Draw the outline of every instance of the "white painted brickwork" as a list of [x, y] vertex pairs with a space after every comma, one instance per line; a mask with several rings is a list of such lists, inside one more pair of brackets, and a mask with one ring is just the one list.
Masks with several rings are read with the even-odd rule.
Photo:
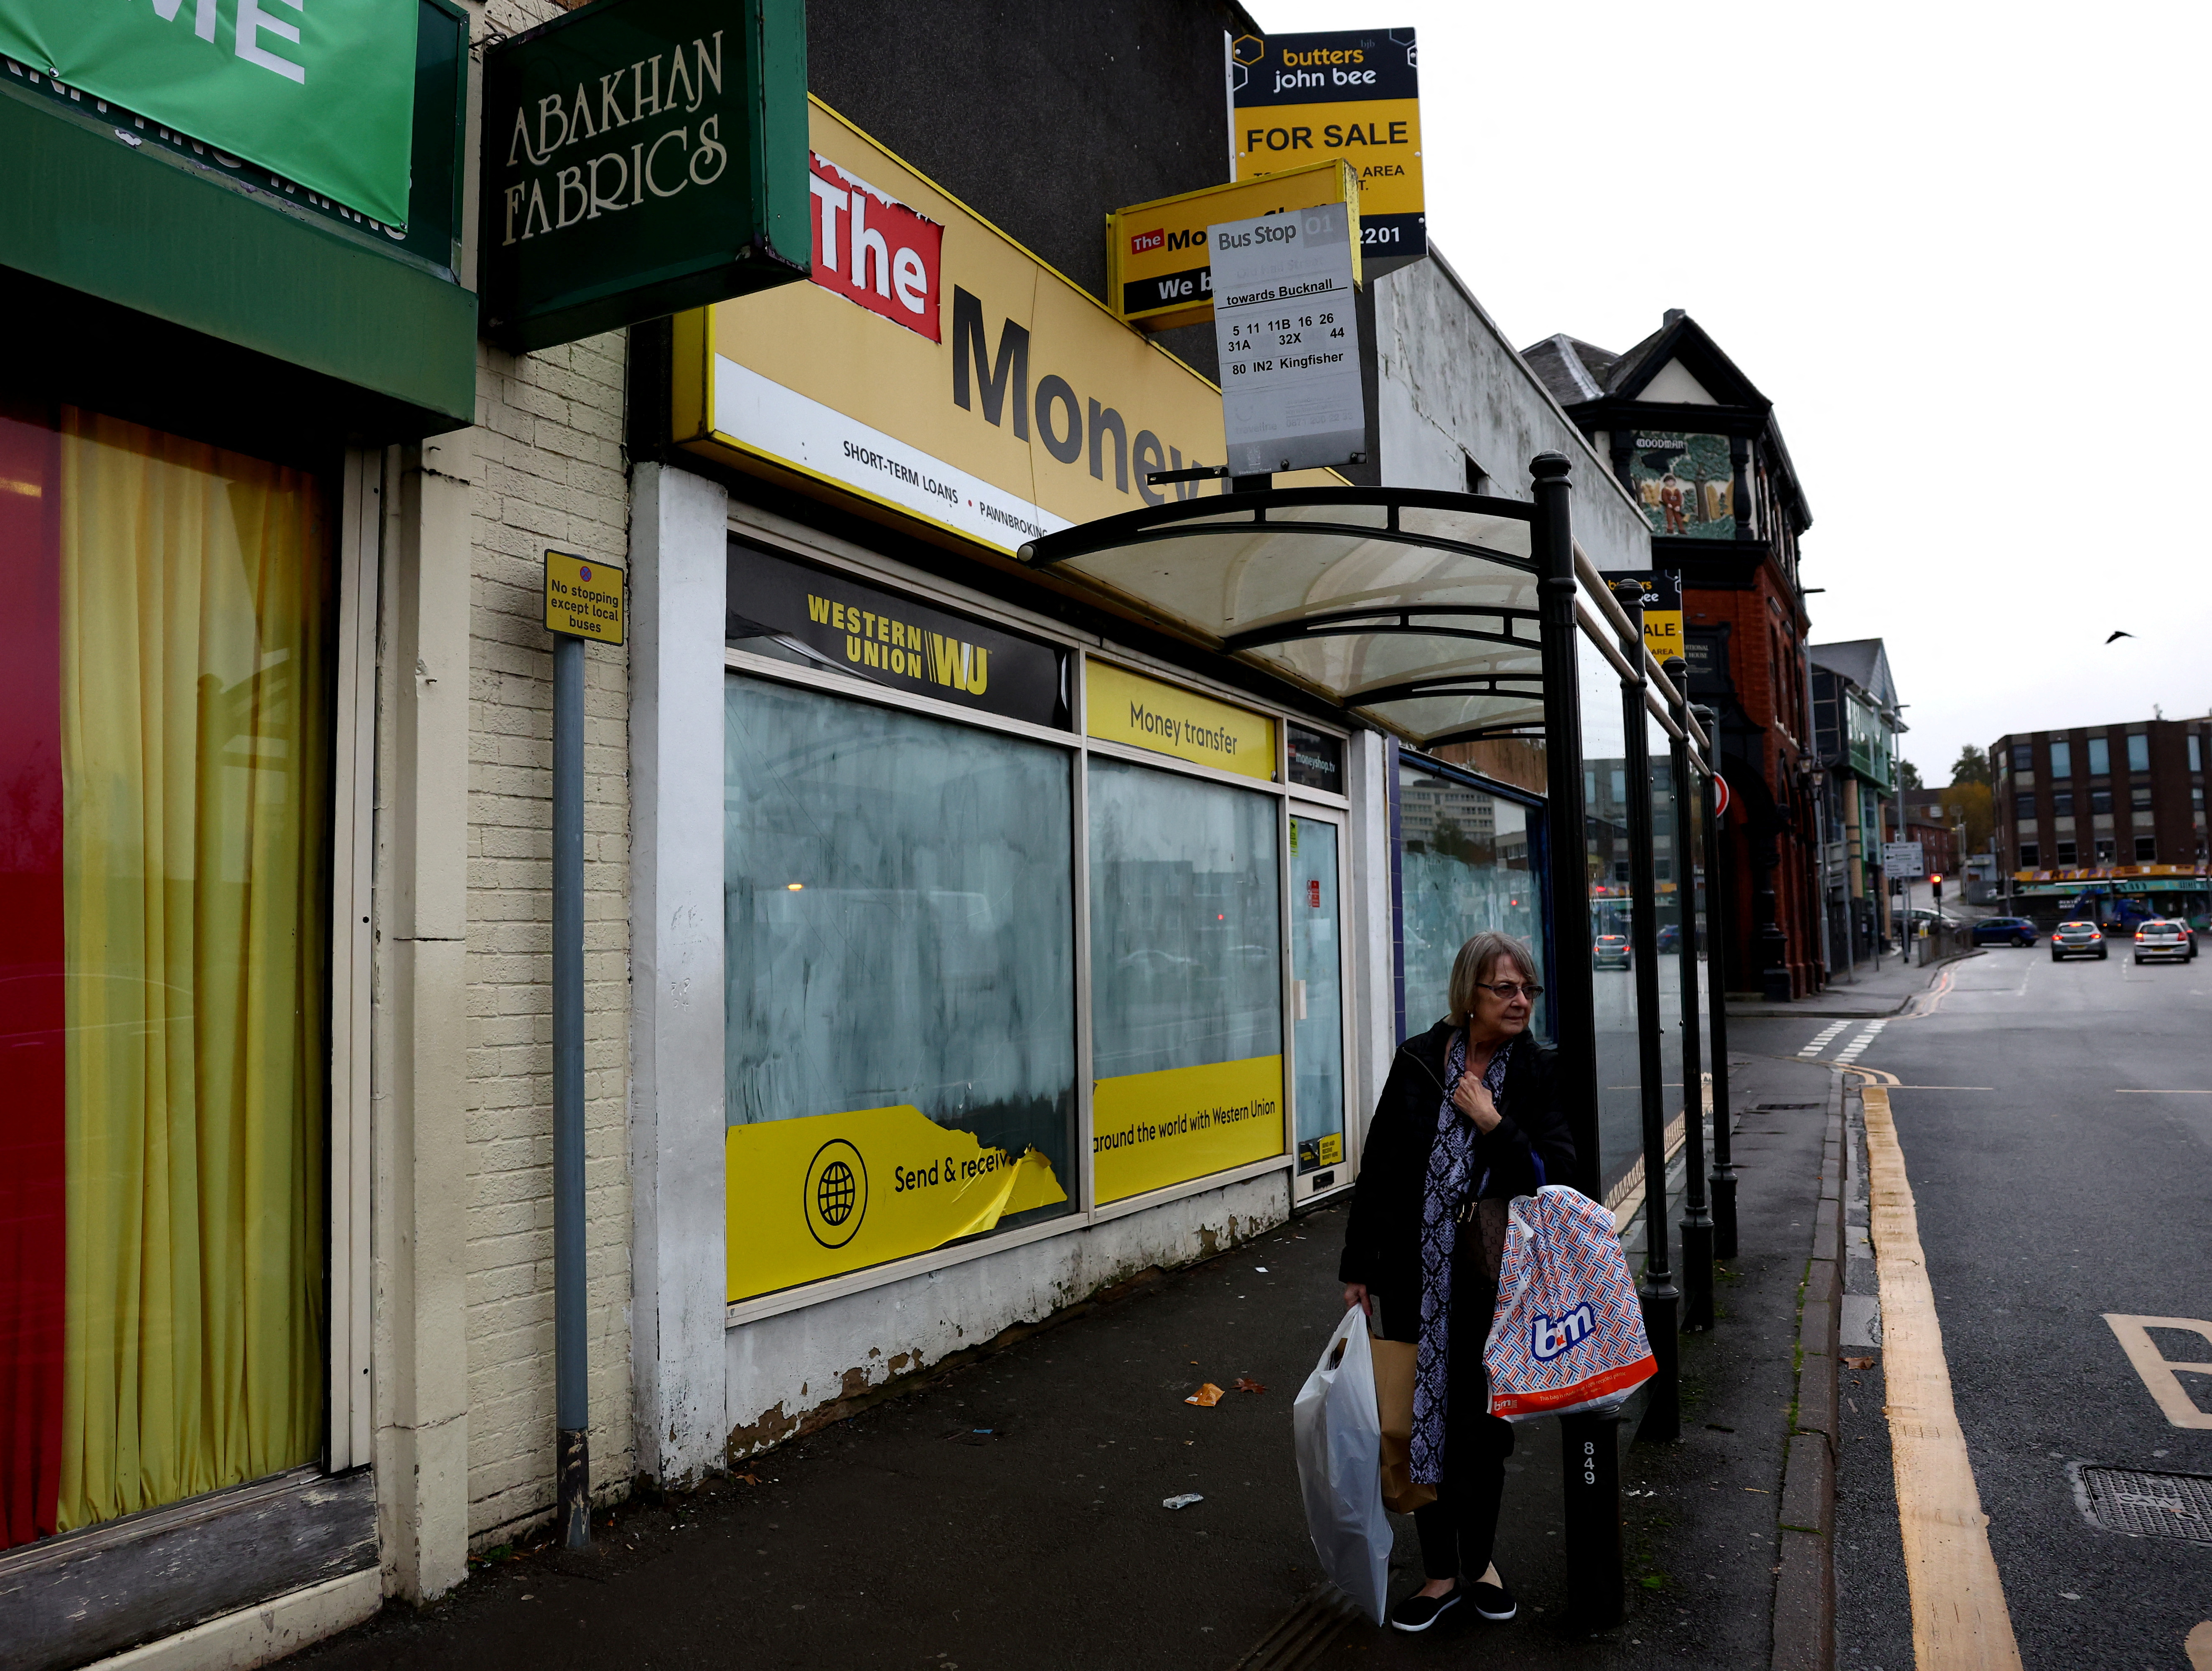
[[[480, 347], [471, 619], [468, 943], [470, 1222], [468, 1227], [469, 1532], [478, 1546], [551, 1510], [555, 1440], [551, 1130], [550, 898], [551, 638], [542, 625], [542, 562], [547, 547], [627, 562], [629, 494], [622, 453], [625, 337], [616, 333], [520, 357]], [[594, 644], [586, 648], [586, 1177], [592, 1476], [599, 1496], [621, 1490], [635, 1470], [629, 1371], [629, 1200], [624, 1113], [628, 1071], [628, 687], [625, 651]], [[493, 7], [493, 21], [512, 29], [534, 21], [520, 8]]]

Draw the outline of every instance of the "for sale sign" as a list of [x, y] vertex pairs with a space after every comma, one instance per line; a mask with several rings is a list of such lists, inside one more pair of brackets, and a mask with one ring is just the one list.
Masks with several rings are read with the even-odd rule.
[[1329, 159], [1342, 159], [1358, 173], [1361, 247], [1370, 275], [1385, 274], [1427, 255], [1415, 31], [1405, 28], [1239, 37], [1231, 46], [1229, 71], [1234, 123], [1231, 147], [1237, 178], [1243, 181]]

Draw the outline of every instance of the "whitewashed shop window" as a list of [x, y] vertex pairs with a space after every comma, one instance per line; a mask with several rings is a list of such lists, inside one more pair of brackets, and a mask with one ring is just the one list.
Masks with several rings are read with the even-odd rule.
[[1097, 1201], [1108, 1202], [1283, 1153], [1283, 950], [1277, 800], [1266, 795], [1094, 756], [1089, 768], [1091, 960], [1094, 1052], [1093, 1150]]
[[1076, 1191], [1073, 763], [1066, 750], [897, 709], [732, 674], [726, 683], [726, 1072], [731, 1300], [735, 1301], [1073, 1211]]

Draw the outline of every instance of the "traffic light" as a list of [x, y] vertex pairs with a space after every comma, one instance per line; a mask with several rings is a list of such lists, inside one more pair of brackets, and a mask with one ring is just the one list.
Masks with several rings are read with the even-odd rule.
[[1942, 876], [1939, 873], [1932, 873], [1929, 878], [1934, 902], [1940, 905], [1942, 895]]

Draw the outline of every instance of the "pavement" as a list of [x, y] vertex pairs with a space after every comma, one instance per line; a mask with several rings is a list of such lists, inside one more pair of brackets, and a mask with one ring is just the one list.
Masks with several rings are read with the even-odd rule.
[[[1401, 1637], [1332, 1609], [1305, 1533], [1291, 1447], [1291, 1404], [1342, 1310], [1335, 1270], [1343, 1210], [1326, 1206], [1200, 1266], [1154, 1278], [960, 1367], [915, 1380], [881, 1402], [690, 1492], [641, 1496], [597, 1519], [594, 1549], [582, 1557], [530, 1545], [492, 1552], [458, 1592], [420, 1611], [398, 1605], [299, 1657], [320, 1671], [399, 1665], [472, 1670], [621, 1662], [630, 1666], [910, 1666], [923, 1671], [1056, 1666], [1276, 1671], [1317, 1665], [1377, 1667], [1471, 1656], [1504, 1667], [1753, 1666], [1770, 1660], [1785, 1466], [1797, 1403], [1798, 1312], [1817, 1214], [1822, 1145], [1834, 1112], [1827, 1068], [1734, 1053], [1742, 1252], [1719, 1276], [1717, 1328], [1682, 1339], [1682, 1438], [1668, 1443], [1625, 1443], [1627, 1622], [1595, 1638], [1577, 1637], [1565, 1619], [1557, 1423], [1530, 1424], [1510, 1467], [1498, 1563], [1524, 1603], [1520, 1620]], [[1419, 1582], [1410, 1522], [1401, 1527], [1395, 1593]], [[1261, 1387], [1201, 1408], [1183, 1401], [1203, 1381], [1233, 1388], [1240, 1378]], [[1163, 1499], [1194, 1492], [1203, 1501], [1170, 1511]]]
[[[2206, 1258], [2206, 1187], [2212, 1170], [2212, 961], [2136, 966], [2122, 939], [2108, 961], [2053, 963], [2045, 948], [1997, 948], [1946, 967], [1910, 1012], [1833, 1034], [1815, 1017], [1745, 1021], [1730, 1033], [1738, 1050], [1829, 1064], [1850, 1052], [1849, 1147], [1836, 1524], [1838, 1660], [1851, 1671], [1895, 1671], [1939, 1662], [1927, 1644], [1949, 1619], [1976, 1617], [1977, 1665], [2212, 1668], [2212, 1262]], [[1959, 1535], [1912, 1546], [1899, 1526], [1919, 1523], [1927, 1444], [1948, 1428], [1966, 1482], [1941, 1504]], [[1882, 1217], [1881, 1151], [1887, 1143], [1911, 1220]], [[1932, 1415], [1926, 1376], [1900, 1393], [1901, 1354], [1929, 1362], [1946, 1382]], [[1915, 1264], [1934, 1303], [1925, 1318], [1895, 1309]], [[1904, 1428], [1891, 1431], [1900, 1402], [1916, 1406]]]
[[[1730, 996], [1727, 1012], [1730, 1019], [1794, 1019], [1814, 1016], [1829, 1020], [1875, 1018], [1896, 1014], [1909, 1000], [1928, 988], [1941, 964], [1917, 968], [1898, 953], [1889, 951], [1875, 963], [1859, 964], [1855, 978], [1837, 977], [1823, 992], [1799, 1000], [1777, 1002], [1747, 995]], [[1970, 957], [1980, 954], [1970, 950], [1960, 955]]]

